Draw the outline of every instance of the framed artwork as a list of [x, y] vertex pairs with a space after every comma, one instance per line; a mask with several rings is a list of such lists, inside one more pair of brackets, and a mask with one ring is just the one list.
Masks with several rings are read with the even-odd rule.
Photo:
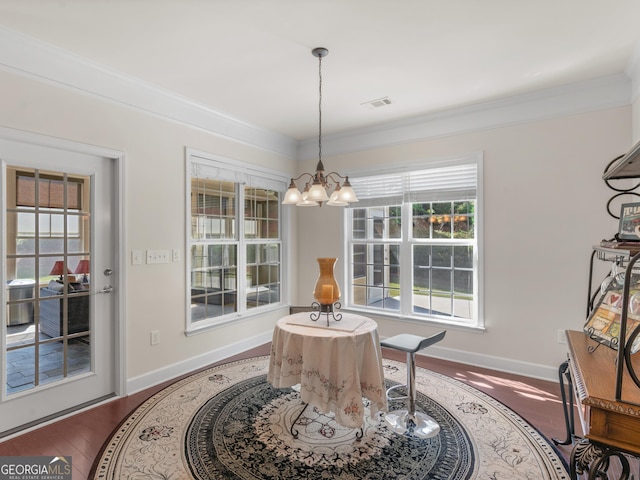
[[[621, 283], [613, 281], [602, 295], [599, 302], [590, 315], [584, 327], [584, 332], [592, 339], [613, 349], [618, 349], [621, 326], [620, 322], [623, 298], [623, 287]], [[631, 288], [629, 292], [629, 302], [626, 334], [624, 338], [628, 339], [630, 335], [640, 324], [640, 275], [631, 275]], [[640, 334], [631, 345], [631, 353], [636, 353], [640, 348]]]
[[621, 205], [621, 211], [619, 219], [618, 237], [620, 240], [631, 241], [640, 241], [640, 203], [627, 203]]

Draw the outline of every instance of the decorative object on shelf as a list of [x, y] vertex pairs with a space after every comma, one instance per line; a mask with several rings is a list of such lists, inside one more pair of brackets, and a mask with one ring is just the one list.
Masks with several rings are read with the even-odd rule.
[[621, 207], [618, 232], [617, 236], [618, 240], [629, 241], [640, 241], [640, 203], [624, 203]]
[[326, 314], [327, 324], [328, 327], [330, 316], [336, 321], [341, 321], [342, 315], [334, 312], [338, 309], [342, 306], [338, 301], [341, 295], [339, 287], [335, 279], [334, 272], [335, 264], [338, 258], [317, 258], [320, 271], [314, 290], [314, 297], [317, 301], [312, 304], [313, 311], [310, 316], [313, 321], [318, 320], [322, 314]]
[[[292, 178], [282, 204], [302, 206], [322, 206], [324, 202], [332, 206], [345, 206], [358, 200], [347, 176], [341, 175], [335, 171], [325, 174], [325, 170], [322, 160], [322, 58], [329, 54], [326, 48], [319, 47], [312, 50], [312, 54], [319, 59], [319, 131], [318, 140], [319, 156], [315, 174], [305, 172], [296, 178]], [[302, 194], [294, 182], [304, 177], [307, 179]], [[333, 188], [333, 191], [329, 197], [328, 191]]]
[[599, 245], [599, 251], [597, 251], [598, 259], [606, 261], [608, 256], [605, 249], [609, 249], [613, 251], [625, 251], [632, 256], [640, 252], [640, 242], [620, 242], [613, 240], [602, 240]]
[[88, 283], [88, 279], [87, 274], [90, 273], [90, 261], [86, 259], [81, 259], [83, 260], [80, 260], [77, 267], [76, 268], [74, 273], [83, 275], [82, 279], [82, 283]]
[[[593, 352], [599, 345], [603, 344], [613, 349], [619, 349], [621, 322], [621, 316], [624, 299], [624, 272], [606, 277], [601, 286], [601, 297], [599, 303], [592, 311], [584, 327], [584, 332], [592, 339], [599, 343], [589, 349]], [[628, 300], [628, 311], [625, 337], [629, 339], [634, 330], [640, 325], [640, 275], [632, 274], [630, 278], [631, 283], [629, 287]], [[630, 353], [636, 353], [640, 348], [640, 338], [634, 337], [634, 341], [630, 346]]]
[[[606, 345], [617, 351], [615, 362], [616, 366], [615, 401], [622, 401], [623, 379], [630, 378], [640, 390], [640, 377], [636, 371], [636, 360], [631, 357], [640, 350], [640, 280], [640, 266], [636, 266], [640, 260], [640, 242], [624, 242], [637, 246], [633, 250], [626, 248], [612, 248], [607, 241], [607, 246], [594, 246], [590, 261], [588, 286], [587, 321], [583, 329], [589, 339]], [[594, 293], [594, 259], [613, 263], [611, 273], [598, 286]], [[588, 341], [587, 353], [593, 355], [598, 349], [599, 344], [593, 345]], [[624, 375], [625, 367], [628, 375]]]
[[[59, 275], [59, 277], [58, 281], [62, 283], [63, 281], [63, 276], [65, 273], [64, 261], [55, 261], [55, 262], [49, 274], [50, 275]], [[67, 267], [66, 271], [67, 275], [72, 273]]]

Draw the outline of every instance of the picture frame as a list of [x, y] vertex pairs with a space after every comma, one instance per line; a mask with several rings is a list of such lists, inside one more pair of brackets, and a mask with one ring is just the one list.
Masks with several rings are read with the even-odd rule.
[[619, 240], [628, 241], [640, 241], [640, 202], [636, 202], [634, 203], [626, 203], [621, 205], [621, 210], [619, 220], [618, 234], [617, 236]]
[[[619, 348], [619, 341], [621, 326], [622, 303], [626, 300], [623, 297], [623, 284], [614, 279], [601, 295], [600, 300], [591, 313], [583, 328], [584, 332], [590, 339], [616, 350]], [[640, 275], [633, 274], [631, 280], [631, 287], [628, 299], [629, 305], [625, 338], [628, 339], [635, 329], [640, 327]], [[637, 336], [630, 348], [630, 352], [634, 354], [640, 350], [640, 336]]]

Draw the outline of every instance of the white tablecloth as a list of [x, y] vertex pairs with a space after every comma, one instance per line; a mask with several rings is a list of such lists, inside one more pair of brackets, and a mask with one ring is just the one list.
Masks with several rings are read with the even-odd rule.
[[387, 410], [387, 405], [381, 351], [376, 323], [369, 318], [345, 312], [341, 321], [330, 320], [328, 328], [325, 314], [315, 323], [309, 319], [310, 312], [303, 312], [281, 318], [274, 329], [268, 380], [276, 388], [291, 387], [300, 383], [300, 392], [302, 400], [315, 406], [324, 413], [334, 412], [336, 421], [342, 425], [353, 428], [362, 427], [364, 420], [364, 397], [370, 400], [370, 413], [373, 418], [378, 412]]

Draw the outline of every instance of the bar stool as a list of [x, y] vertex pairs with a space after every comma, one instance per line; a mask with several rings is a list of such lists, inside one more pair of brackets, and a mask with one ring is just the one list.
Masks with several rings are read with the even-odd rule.
[[[440, 341], [445, 337], [446, 330], [425, 338], [425, 337], [409, 334], [400, 334], [380, 341], [380, 346], [406, 352], [407, 356], [407, 384], [394, 386], [387, 389], [386, 393], [388, 400], [395, 400], [408, 399], [408, 409], [395, 410], [388, 413], [384, 416], [386, 423], [394, 433], [422, 438], [429, 438], [437, 435], [441, 428], [434, 419], [424, 413], [416, 411], [415, 404], [416, 399], [415, 378], [415, 353]], [[403, 397], [389, 397], [390, 391], [400, 387], [406, 387], [407, 395]]]

